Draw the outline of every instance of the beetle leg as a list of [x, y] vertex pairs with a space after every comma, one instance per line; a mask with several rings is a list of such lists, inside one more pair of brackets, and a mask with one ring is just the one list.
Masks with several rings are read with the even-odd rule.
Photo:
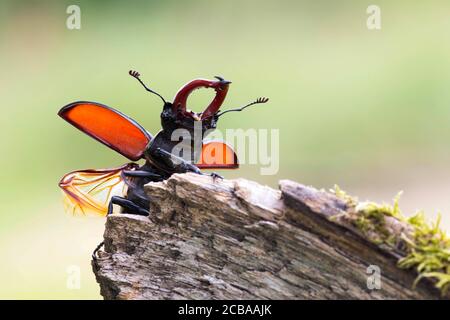
[[203, 174], [202, 173], [198, 167], [194, 165], [180, 157], [174, 155], [160, 148], [156, 148], [154, 152], [161, 160], [169, 166], [173, 168], [174, 171], [179, 173], [192, 172], [199, 174]]
[[92, 254], [92, 259], [94, 263], [96, 270], [98, 270], [97, 259], [97, 252], [103, 247], [104, 243], [104, 241], [102, 241], [95, 249]]
[[149, 215], [149, 211], [146, 209], [136, 204], [132, 201], [122, 197], [117, 196], [113, 196], [109, 202], [107, 215], [108, 215], [112, 214], [113, 210], [113, 204], [114, 204], [118, 205], [129, 211], [126, 213], [138, 215], [147, 216]]
[[[120, 206], [129, 211], [129, 212], [126, 213], [133, 214], [147, 216], [149, 215], [149, 211], [146, 209], [125, 198], [117, 196], [113, 196], [109, 202], [107, 215], [108, 215], [112, 214], [113, 210], [113, 204], [119, 205]], [[95, 266], [95, 268], [98, 268], [97, 261], [97, 252], [103, 247], [104, 243], [103, 240], [95, 249], [92, 254], [92, 258], [94, 262]]]
[[162, 175], [146, 171], [142, 170], [124, 170], [122, 171], [125, 176], [134, 177], [153, 178], [163, 178]]
[[173, 167], [176, 172], [184, 173], [185, 172], [193, 172], [197, 174], [203, 175], [207, 175], [211, 176], [214, 180], [218, 179], [223, 179], [223, 177], [217, 173], [213, 172], [209, 174], [203, 172], [196, 166], [186, 161], [182, 158], [176, 156], [160, 148], [156, 148], [155, 152], [165, 163]]

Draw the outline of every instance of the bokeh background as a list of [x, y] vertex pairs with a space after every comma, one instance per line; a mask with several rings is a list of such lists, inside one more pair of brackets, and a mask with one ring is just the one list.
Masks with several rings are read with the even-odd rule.
[[[104, 219], [73, 217], [64, 213], [57, 182], [66, 172], [77, 169], [111, 167], [127, 162], [124, 158], [79, 132], [56, 116], [60, 107], [75, 100], [93, 100], [115, 107], [137, 120], [151, 132], [159, 130], [160, 100], [146, 93], [126, 72], [130, 69], [140, 70], [143, 79], [170, 100], [185, 82], [197, 77], [210, 77], [219, 74], [233, 81], [225, 105], [234, 108], [261, 95], [270, 97], [271, 103], [222, 118], [219, 128], [280, 128], [280, 170], [276, 176], [260, 176], [258, 165], [245, 165], [240, 170], [224, 174], [230, 178], [243, 177], [276, 187], [279, 179], [286, 178], [329, 189], [335, 184], [364, 200], [390, 201], [398, 191], [404, 190], [401, 205], [407, 214], [423, 208], [431, 219], [441, 209], [445, 228], [450, 229], [450, 125], [450, 3], [446, 1], [237, 1], [0, 1], [0, 55], [1, 131], [0, 298], [73, 298], [100, 299], [99, 290], [90, 268], [90, 253], [102, 238]], [[382, 30], [368, 30], [366, 9], [371, 3], [381, 7]], [[81, 30], [66, 29], [67, 7], [73, 3], [81, 7]], [[81, 288], [69, 290], [66, 285], [69, 266], [81, 267]], [[200, 91], [189, 100], [194, 109], [199, 110], [208, 103], [212, 93]]]

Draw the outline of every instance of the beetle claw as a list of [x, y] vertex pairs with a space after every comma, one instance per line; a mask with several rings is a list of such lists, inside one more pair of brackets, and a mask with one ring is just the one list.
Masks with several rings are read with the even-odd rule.
[[210, 175], [213, 179], [213, 181], [217, 181], [215, 180], [218, 179], [223, 180], [224, 179], [223, 176], [220, 175], [214, 172], [213, 171]]

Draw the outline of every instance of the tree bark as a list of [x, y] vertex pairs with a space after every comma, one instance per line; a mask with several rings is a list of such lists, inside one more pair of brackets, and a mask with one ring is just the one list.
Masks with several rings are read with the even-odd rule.
[[[347, 203], [333, 194], [286, 180], [279, 181], [280, 191], [243, 179], [214, 181], [211, 177], [192, 174], [175, 174], [166, 181], [148, 184], [145, 188], [151, 199], [151, 213], [149, 217], [121, 214], [112, 215], [107, 218], [104, 236], [105, 247], [93, 268], [103, 297], [107, 299], [436, 299], [442, 296], [429, 279], [424, 279], [413, 290], [413, 283], [417, 275], [415, 271], [399, 269], [396, 262], [402, 255], [402, 251], [376, 245], [344, 219], [339, 218], [347, 209]], [[381, 272], [380, 289], [369, 289], [370, 276], [367, 269], [371, 265], [377, 266]], [[408, 228], [397, 221], [391, 221], [392, 232], [406, 232]]]

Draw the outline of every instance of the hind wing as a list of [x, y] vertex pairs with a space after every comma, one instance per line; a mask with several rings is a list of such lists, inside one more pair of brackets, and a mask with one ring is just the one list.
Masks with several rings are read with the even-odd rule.
[[136, 168], [138, 164], [130, 163], [120, 167], [105, 169], [100, 169], [96, 170], [92, 169], [74, 171], [67, 174], [62, 178], [59, 184], [63, 191], [65, 210], [75, 215], [87, 215], [106, 216], [110, 200], [113, 195], [123, 196], [126, 191], [126, 184], [121, 174], [123, 170], [132, 170]]

